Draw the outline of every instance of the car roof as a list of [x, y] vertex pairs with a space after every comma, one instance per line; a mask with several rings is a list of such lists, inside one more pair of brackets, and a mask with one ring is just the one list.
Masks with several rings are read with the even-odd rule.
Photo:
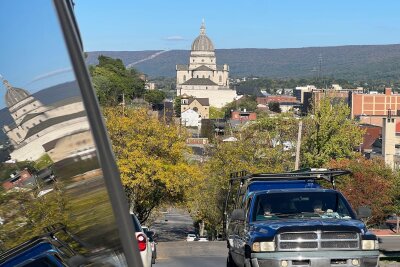
[[255, 192], [254, 191], [254, 195], [257, 195], [269, 193], [279, 193], [298, 192], [321, 192], [334, 193], [338, 193], [338, 191], [332, 189], [316, 188], [291, 188], [287, 189], [275, 189], [263, 190]]
[[136, 215], [132, 213], [131, 214], [132, 220], [134, 225], [135, 231], [136, 232], [144, 232], [140, 223]]

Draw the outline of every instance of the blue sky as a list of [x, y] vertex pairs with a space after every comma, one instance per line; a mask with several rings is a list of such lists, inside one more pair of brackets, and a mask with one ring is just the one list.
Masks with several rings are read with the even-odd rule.
[[[57, 19], [55, 15], [54, 8], [51, 1], [47, 0], [37, 0], [33, 1], [17, 0], [0, 0], [0, 26], [2, 38], [0, 44], [0, 73], [12, 86], [26, 89], [28, 92], [33, 93], [47, 87], [75, 79], [71, 70], [71, 66]], [[4, 97], [6, 89], [0, 80], [0, 109], [4, 107]]]
[[400, 1], [394, 0], [373, 1], [369, 0], [337, 0], [333, 1], [315, 0], [217, 0], [188, 1], [160, 0], [118, 0], [114, 1], [104, 0], [75, 0], [76, 5], [75, 10], [82, 35], [86, 51], [113, 50], [136, 51], [134, 50], [189, 49], [192, 41], [198, 34], [202, 18], [204, 18], [207, 26], [207, 33], [213, 41], [216, 48], [283, 48], [317, 46], [328, 46], [362, 44], [389, 44], [400, 43], [400, 17], [398, 13], [400, 9]]
[[[400, 44], [400, 1], [394, 0], [371, 1], [363, 0], [337, 0], [333, 1], [311, 0], [228, 0], [177, 1], [169, 0], [75, 0], [75, 11], [86, 51], [110, 50], [119, 51], [190, 49], [191, 42], [198, 35], [201, 22], [204, 17], [207, 28], [207, 33], [213, 41], [216, 48], [280, 48], [366, 44]], [[74, 79], [68, 57], [51, 1], [45, 0], [28, 1], [24, 0], [0, 0], [0, 26], [2, 37], [0, 45], [0, 72], [14, 87], [22, 87], [33, 93], [46, 87]], [[5, 86], [0, 86], [0, 108], [4, 107]]]

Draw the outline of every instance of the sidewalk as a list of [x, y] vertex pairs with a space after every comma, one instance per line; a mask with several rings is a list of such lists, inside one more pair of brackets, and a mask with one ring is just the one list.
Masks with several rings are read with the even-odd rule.
[[380, 236], [399, 236], [400, 238], [400, 233], [396, 233], [393, 231], [389, 229], [371, 229], [369, 230], [375, 234], [375, 235]]

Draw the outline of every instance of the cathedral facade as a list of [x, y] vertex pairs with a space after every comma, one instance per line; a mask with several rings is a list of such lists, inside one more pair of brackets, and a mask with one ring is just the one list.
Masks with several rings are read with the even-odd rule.
[[211, 107], [212, 106], [220, 108], [236, 99], [237, 95], [235, 90], [229, 88], [229, 67], [227, 64], [221, 65], [217, 65], [214, 46], [211, 40], [206, 34], [206, 29], [203, 21], [200, 30], [200, 35], [192, 42], [190, 58], [188, 65], [176, 65], [177, 77], [176, 83], [177, 85], [177, 96], [184, 95], [184, 94], [198, 98], [208, 98]]
[[[11, 86], [6, 79], [2, 81], [7, 90], [5, 96], [5, 102], [12, 118], [14, 122], [8, 125], [3, 125], [3, 131], [8, 137], [14, 149], [10, 155], [12, 160], [21, 161], [28, 160], [35, 161], [46, 153], [51, 156], [58, 144], [62, 143], [64, 139], [70, 136], [75, 136], [83, 139], [88, 137], [81, 134], [91, 135], [89, 125], [84, 107], [80, 97], [74, 97], [57, 102], [47, 106], [36, 99], [25, 90]], [[94, 147], [93, 142], [87, 142], [89, 150]], [[74, 147], [73, 142], [68, 145]], [[75, 142], [80, 141], [76, 137]], [[54, 162], [58, 161], [51, 157]], [[64, 154], [64, 157], [71, 156]]]

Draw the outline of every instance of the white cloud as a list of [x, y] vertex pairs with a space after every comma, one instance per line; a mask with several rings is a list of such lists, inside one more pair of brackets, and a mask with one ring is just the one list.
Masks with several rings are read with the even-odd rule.
[[184, 37], [180, 36], [167, 36], [169, 37], [165, 37], [164, 40], [171, 41], [182, 41], [186, 40]]
[[61, 74], [69, 72], [73, 71], [72, 70], [72, 68], [68, 67], [70, 68], [66, 68], [53, 71], [39, 75], [33, 78], [32, 82], [31, 80], [30, 83], [31, 83], [44, 79]]

